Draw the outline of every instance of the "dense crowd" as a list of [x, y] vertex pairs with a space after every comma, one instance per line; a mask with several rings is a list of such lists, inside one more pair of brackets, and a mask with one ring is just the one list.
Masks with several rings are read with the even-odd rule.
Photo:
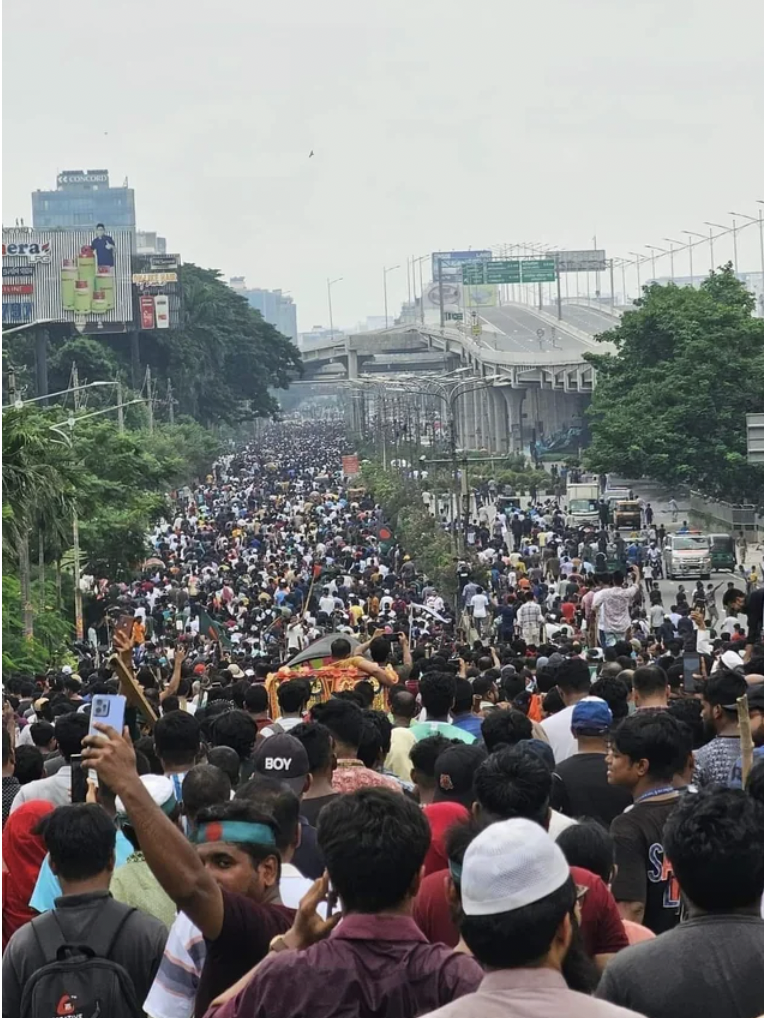
[[[256, 443], [219, 461], [206, 479], [175, 494], [173, 515], [156, 528], [141, 576], [130, 584], [86, 577], [87, 640], [77, 645], [79, 664], [29, 679], [6, 678], [3, 713], [3, 1017], [330, 1018], [611, 1016], [756, 1018], [764, 1013], [764, 697], [763, 590], [747, 579], [681, 589], [664, 605], [658, 528], [643, 541], [622, 540], [606, 527], [578, 528], [554, 500], [504, 509], [490, 490], [477, 506], [465, 558], [454, 557], [451, 579], [439, 589], [419, 567], [415, 548], [404, 548], [361, 480], [342, 474], [343, 430], [337, 423], [265, 426]], [[93, 697], [128, 692], [123, 732], [90, 719]]]

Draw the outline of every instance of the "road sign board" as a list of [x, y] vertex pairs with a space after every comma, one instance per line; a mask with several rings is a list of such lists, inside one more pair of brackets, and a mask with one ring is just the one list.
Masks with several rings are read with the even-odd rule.
[[518, 283], [521, 281], [521, 273], [520, 262], [517, 260], [495, 260], [485, 264], [485, 282], [497, 284]]
[[464, 320], [464, 316], [463, 312], [445, 312], [444, 316], [446, 321], [455, 321], [460, 322]]
[[442, 274], [444, 278], [453, 275], [461, 265], [466, 263], [487, 261], [491, 259], [493, 253], [489, 250], [469, 250], [465, 251], [444, 251], [432, 253], [432, 279], [437, 281], [439, 273], [439, 265], [442, 266]]
[[485, 283], [486, 262], [480, 261], [475, 261], [470, 263], [466, 263], [462, 265], [462, 281], [464, 285], [481, 285]]
[[764, 414], [759, 413], [746, 414], [747, 444], [747, 458], [749, 463], [764, 463]]
[[607, 268], [606, 251], [599, 249], [590, 250], [574, 250], [557, 252], [554, 257], [560, 272], [591, 271], [603, 271]]
[[525, 260], [521, 264], [522, 283], [551, 282], [556, 279], [555, 261], [552, 259], [543, 259], [541, 260]]

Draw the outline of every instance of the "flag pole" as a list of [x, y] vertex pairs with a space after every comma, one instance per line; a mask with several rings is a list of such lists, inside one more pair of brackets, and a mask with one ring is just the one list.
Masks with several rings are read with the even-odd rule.
[[303, 605], [301, 615], [301, 619], [304, 618], [306, 610], [307, 610], [314, 586], [316, 577], [321, 572], [321, 568], [318, 566], [313, 566], [312, 571], [311, 582], [309, 588], [308, 594]]

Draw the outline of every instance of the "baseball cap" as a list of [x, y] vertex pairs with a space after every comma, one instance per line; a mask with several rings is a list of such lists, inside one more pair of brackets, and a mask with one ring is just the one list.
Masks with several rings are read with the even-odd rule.
[[72, 675], [73, 670], [71, 666], [69, 665], [64, 665], [61, 670], [63, 675], [68, 675], [66, 676]]
[[572, 714], [571, 723], [571, 729], [582, 734], [595, 734], [609, 730], [613, 722], [613, 715], [607, 703], [603, 700], [595, 698], [586, 698], [575, 704]]
[[461, 892], [463, 912], [469, 916], [495, 915], [515, 911], [549, 896], [571, 879], [570, 869], [561, 850], [541, 826], [525, 818], [515, 818], [491, 824], [472, 841], [465, 854], [462, 872]]
[[469, 744], [460, 744], [445, 749], [437, 758], [435, 766], [435, 789], [433, 802], [457, 802], [470, 809], [474, 801], [473, 787], [475, 771], [487, 756], [486, 750], [481, 746]]
[[747, 696], [749, 709], [760, 711], [764, 711], [764, 683], [757, 683], [749, 686]]
[[296, 794], [302, 793], [306, 778], [310, 771], [308, 756], [303, 744], [297, 739], [287, 734], [275, 734], [262, 741], [255, 751], [254, 758], [254, 766], [255, 772], [274, 778], [289, 785]]

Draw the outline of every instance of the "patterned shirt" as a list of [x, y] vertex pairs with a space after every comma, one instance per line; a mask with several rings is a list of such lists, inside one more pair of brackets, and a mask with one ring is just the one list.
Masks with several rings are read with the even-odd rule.
[[697, 786], [702, 788], [714, 784], [728, 786], [733, 766], [741, 754], [741, 745], [739, 736], [732, 737], [717, 737], [705, 746], [695, 751], [695, 760], [694, 781]]
[[19, 781], [15, 776], [11, 775], [2, 777], [2, 826], [4, 827], [10, 812], [11, 805], [15, 797], [21, 786]]
[[368, 768], [359, 760], [344, 759], [337, 762], [337, 767], [332, 776], [332, 786], [337, 792], [344, 793], [352, 792], [360, 788], [373, 787], [383, 787], [402, 793], [402, 787], [396, 779], [388, 777]]

